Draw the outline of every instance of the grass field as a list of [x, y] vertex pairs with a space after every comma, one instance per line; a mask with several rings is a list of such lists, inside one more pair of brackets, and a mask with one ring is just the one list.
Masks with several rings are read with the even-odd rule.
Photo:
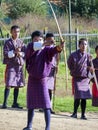
[[[55, 97], [54, 100], [55, 98], [53, 105], [54, 103], [54, 107], [55, 111], [68, 112], [72, 112], [73, 110], [73, 97], [71, 93], [71, 78], [69, 74], [69, 77], [67, 89], [66, 91], [66, 86], [65, 82], [66, 84], [65, 71], [65, 66], [63, 62], [59, 64], [59, 68], [57, 76], [56, 85]], [[0, 103], [1, 105], [3, 101], [4, 91], [4, 72], [5, 66], [0, 63]], [[20, 104], [24, 107], [26, 107], [26, 85], [25, 87], [20, 89], [19, 97], [18, 102], [19, 100], [19, 104]], [[89, 100], [87, 102], [87, 111], [92, 112], [98, 112], [98, 107], [92, 107], [92, 102], [93, 101]], [[11, 106], [13, 101], [13, 88], [12, 90], [11, 88], [10, 93], [8, 101], [8, 106]], [[26, 77], [26, 83], [27, 81], [27, 75]], [[79, 110], [80, 112], [80, 107]]]

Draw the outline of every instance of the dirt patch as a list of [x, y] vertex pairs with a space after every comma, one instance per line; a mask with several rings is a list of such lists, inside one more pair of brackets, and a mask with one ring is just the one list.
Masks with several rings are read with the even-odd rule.
[[[98, 130], [98, 113], [88, 113], [86, 114], [88, 119], [89, 120], [81, 120], [80, 117], [80, 113], [78, 114], [78, 118], [76, 119], [74, 119], [70, 117], [70, 113], [58, 113], [54, 115], [51, 115], [51, 130]], [[26, 126], [27, 116], [27, 111], [25, 109], [21, 110], [8, 108], [9, 109], [0, 109], [0, 130], [21, 130]], [[36, 109], [33, 123], [33, 130], [43, 130], [45, 129], [44, 114], [39, 112]]]

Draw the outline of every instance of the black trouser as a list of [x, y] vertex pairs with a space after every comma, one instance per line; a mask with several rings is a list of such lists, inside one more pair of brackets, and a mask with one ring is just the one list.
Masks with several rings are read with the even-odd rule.
[[[5, 88], [4, 93], [4, 100], [3, 104], [6, 105], [7, 105], [7, 100], [10, 92], [10, 88]], [[13, 96], [14, 96], [13, 104], [17, 104], [17, 101], [19, 92], [19, 88], [14, 88]]]
[[52, 99], [52, 90], [49, 89], [48, 92], [49, 92], [50, 102]]
[[[81, 115], [84, 116], [86, 108], [86, 99], [81, 99]], [[75, 99], [74, 102], [74, 114], [77, 114], [77, 111], [80, 103], [80, 99]]]

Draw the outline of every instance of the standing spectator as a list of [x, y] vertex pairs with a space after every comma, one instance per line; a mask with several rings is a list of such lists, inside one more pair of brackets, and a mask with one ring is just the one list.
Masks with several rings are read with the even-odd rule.
[[[59, 54], [58, 54], [54, 55], [54, 57], [52, 59], [52, 67], [48, 77], [47, 78], [47, 83], [49, 94], [50, 99], [51, 103], [51, 113], [54, 114], [56, 113], [52, 110], [52, 97], [55, 95], [52, 94], [54, 90], [55, 92], [56, 87], [55, 89], [56, 85], [55, 87], [55, 82], [56, 78], [55, 80], [56, 76], [57, 70], [59, 58]], [[51, 47], [56, 46], [55, 43], [54, 37], [53, 33], [47, 33], [46, 35], [45, 42], [44, 46], [50, 46]]]
[[[92, 88], [92, 106], [98, 107], [98, 87], [97, 89], [96, 84], [94, 80], [95, 79], [92, 79], [93, 83]], [[93, 59], [93, 64], [95, 69], [95, 73], [97, 80], [97, 84], [98, 82], [98, 47], [97, 45], [95, 49], [96, 57], [97, 58]]]
[[45, 130], [50, 130], [50, 120], [51, 116], [50, 107], [51, 109], [50, 101], [47, 84], [47, 77], [49, 74], [51, 70], [52, 64], [52, 57], [56, 54], [61, 52], [62, 50], [63, 44], [61, 44], [55, 47], [49, 47], [51, 46], [46, 47], [42, 47], [42, 43], [43, 37], [41, 32], [39, 31], [34, 31], [31, 36], [32, 38], [32, 42], [28, 44], [26, 54], [26, 67], [29, 75], [28, 79], [27, 94], [27, 100], [28, 116], [27, 127], [26, 127], [22, 130], [32, 130], [32, 122], [34, 115], [34, 109], [40, 109], [40, 108], [44, 109], [45, 121], [46, 125]]
[[10, 86], [12, 88], [14, 88], [14, 94], [13, 92], [14, 98], [12, 106], [14, 108], [21, 108], [17, 102], [19, 92], [19, 88], [24, 86], [24, 80], [23, 67], [25, 59], [25, 49], [26, 49], [24, 44], [22, 40], [19, 39], [20, 30], [19, 26], [15, 25], [11, 27], [11, 38], [10, 38], [5, 42], [3, 51], [4, 57], [3, 63], [6, 64], [5, 77], [5, 87], [4, 96], [4, 100], [2, 108], [7, 108], [7, 101], [9, 94], [10, 90]]
[[68, 61], [68, 65], [71, 75], [73, 78], [73, 85], [74, 89], [73, 87], [74, 93], [74, 111], [72, 115], [71, 116], [71, 117], [76, 118], [77, 118], [77, 112], [80, 102], [81, 99], [81, 119], [87, 120], [85, 119], [87, 119], [85, 115], [86, 105], [86, 99], [90, 99], [91, 97], [90, 89], [90, 85], [88, 76], [88, 72], [89, 70], [92, 71], [92, 68], [90, 66], [90, 57], [88, 53], [86, 51], [88, 42], [87, 41], [85, 38], [81, 38], [79, 41], [79, 49], [71, 54], [69, 57]]

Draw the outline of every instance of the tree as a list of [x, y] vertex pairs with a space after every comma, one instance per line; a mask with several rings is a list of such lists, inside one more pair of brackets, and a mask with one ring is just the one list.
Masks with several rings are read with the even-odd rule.
[[47, 13], [46, 9], [46, 5], [44, 1], [42, 0], [35, 0], [37, 1], [33, 0], [8, 0], [8, 7], [9, 13], [8, 14], [10, 18], [15, 19], [19, 18], [19, 17], [23, 16], [28, 13], [31, 13], [39, 15], [46, 15], [46, 11]]
[[5, 4], [4, 0], [0, 0], [0, 19], [4, 18], [6, 14], [7, 10], [6, 12], [6, 2]]

